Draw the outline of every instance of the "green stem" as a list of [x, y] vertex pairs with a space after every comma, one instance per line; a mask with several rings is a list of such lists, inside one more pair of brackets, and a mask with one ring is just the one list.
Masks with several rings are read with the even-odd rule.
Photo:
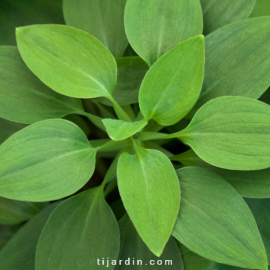
[[111, 181], [106, 188], [104, 192], [104, 197], [106, 198], [117, 186], [117, 181], [116, 179], [112, 181]]
[[116, 118], [114, 114], [110, 112], [106, 107], [105, 109], [105, 106], [97, 101], [92, 101], [98, 108], [102, 117], [105, 118], [109, 118], [114, 119]]
[[108, 169], [104, 161], [100, 158], [95, 158], [97, 159], [96, 164], [96, 169], [98, 173], [99, 173], [102, 178], [105, 177], [106, 173], [105, 173], [107, 170]]
[[144, 132], [140, 133], [139, 137], [141, 141], [158, 140], [159, 140], [175, 139], [176, 138], [182, 140], [180, 139], [184, 137], [183, 132], [183, 130], [172, 134], [161, 133], [157, 132]]
[[92, 114], [82, 111], [77, 111], [73, 113], [80, 115], [85, 116], [95, 125], [102, 130], [106, 132], [106, 130], [101, 118]]
[[150, 120], [148, 124], [144, 129], [145, 132], [157, 132], [164, 128], [165, 127], [158, 124], [153, 120]]
[[171, 139], [167, 137], [171, 136], [170, 135], [170, 134], [155, 132], [141, 132], [139, 136], [140, 140], [143, 141], [155, 140], [166, 139]]
[[144, 117], [143, 115], [140, 110], [136, 118], [136, 121], [139, 121], [144, 119]]
[[126, 105], [122, 106], [123, 109], [128, 115], [132, 121], [135, 121], [136, 119], [134, 112], [131, 106], [129, 105]]
[[131, 122], [132, 121], [130, 117], [128, 115], [121, 107], [114, 99], [113, 97], [106, 97], [112, 102], [113, 106], [113, 107], [119, 119], [127, 122]]
[[113, 141], [111, 140], [104, 144], [97, 147], [96, 146], [97, 151], [113, 151], [121, 149], [125, 147], [130, 146], [131, 143], [130, 140], [126, 139], [127, 140], [119, 141]]

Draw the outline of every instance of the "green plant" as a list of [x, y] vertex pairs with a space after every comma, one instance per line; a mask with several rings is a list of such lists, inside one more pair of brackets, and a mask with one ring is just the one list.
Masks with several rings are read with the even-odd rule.
[[[267, 89], [270, 85], [270, 17], [249, 18], [256, 1], [178, 0], [64, 0], [63, 8], [66, 25], [40, 24], [16, 28], [17, 46], [0, 46], [0, 203], [0, 249], [0, 270], [144, 269], [168, 268], [185, 270], [252, 269], [267, 269], [270, 256], [270, 168], [270, 101]], [[12, 240], [1, 242], [5, 235]], [[21, 229], [18, 224], [28, 221]], [[143, 265], [139, 266], [137, 260], [141, 260]]]

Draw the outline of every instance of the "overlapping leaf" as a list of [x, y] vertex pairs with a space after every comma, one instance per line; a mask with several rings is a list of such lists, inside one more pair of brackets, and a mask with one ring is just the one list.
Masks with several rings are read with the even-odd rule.
[[13, 134], [21, 129], [25, 127], [25, 125], [9, 121], [5, 119], [1, 118], [0, 119], [0, 144], [2, 143]]
[[184, 269], [187, 270], [199, 270], [197, 269], [204, 270], [209, 270], [209, 267], [214, 263], [194, 253], [187, 248], [185, 246], [178, 242], [179, 247], [182, 255], [184, 265]]
[[64, 19], [62, 13], [61, 0], [37, 0], [33, 1], [25, 0], [15, 0], [11, 1], [7, 0], [2, 0], [0, 4], [0, 23], [1, 27], [0, 36], [0, 45], [16, 45], [15, 35], [14, 31], [16, 27], [27, 25], [47, 23], [64, 24]]
[[185, 166], [194, 166], [203, 167], [214, 172], [222, 177], [232, 185], [243, 197], [254, 198], [270, 198], [270, 190], [269, 181], [270, 169], [259, 170], [251, 171], [239, 171], [222, 169], [211, 165], [205, 162], [195, 154], [194, 150], [188, 150], [188, 151], [178, 155], [171, 157], [171, 160], [179, 161]]
[[85, 32], [71, 27], [60, 25], [34, 25], [25, 27], [18, 28], [16, 33], [18, 46], [21, 55], [24, 61], [30, 69], [39, 79], [55, 91], [67, 96], [83, 98], [91, 98], [103, 96], [110, 97], [114, 89], [116, 81], [116, 64], [114, 59], [110, 52], [95, 38]]
[[265, 16], [269, 16], [270, 14], [270, 6], [268, 1], [262, 0], [256, 0], [256, 3], [251, 15], [249, 16], [252, 17]]
[[218, 264], [219, 263], [214, 263], [206, 270], [249, 270], [251, 269], [243, 268], [235, 267], [230, 265]]
[[147, 73], [142, 83], [139, 94], [139, 103], [141, 111], [147, 121], [153, 118], [159, 125], [173, 125], [186, 115], [189, 112], [196, 102], [199, 96], [203, 80], [204, 70], [204, 40], [203, 36], [196, 36], [198, 37], [191, 38], [179, 44], [159, 59], [150, 69]]
[[[59, 205], [52, 214], [45, 226], [38, 243], [36, 257], [36, 270], [49, 270], [53, 269], [62, 270], [89, 269], [101, 269], [101, 265], [98, 265], [98, 261], [108, 257], [110, 260], [117, 259], [120, 245], [120, 239], [119, 230], [114, 215], [104, 199], [102, 189], [100, 188], [94, 188], [86, 191], [70, 198]], [[114, 266], [111, 265], [105, 269], [114, 269]]]
[[4, 247], [13, 236], [20, 227], [20, 225], [0, 225], [0, 250]]
[[92, 148], [85, 135], [76, 125], [67, 120], [43, 120], [25, 128], [12, 136], [0, 146], [0, 196], [12, 199], [31, 201], [47, 201], [54, 200], [68, 196], [80, 189], [90, 178], [95, 168], [95, 159], [96, 149]]
[[262, 102], [253, 99], [242, 97], [220, 97], [209, 102], [202, 107], [196, 114], [187, 128], [170, 136], [177, 137], [185, 143], [191, 146], [198, 156], [208, 163], [215, 166], [232, 170], [258, 170], [270, 167], [270, 106]]
[[160, 152], [155, 150], [147, 150], [140, 147], [135, 144], [136, 152], [133, 156], [128, 153], [123, 153], [119, 158], [117, 171], [118, 185], [121, 197], [124, 205], [134, 225], [140, 236], [147, 246], [156, 256], [160, 256], [171, 234], [179, 208], [180, 202], [180, 193], [179, 182], [174, 169], [168, 158]]
[[251, 13], [256, 2], [256, 0], [248, 0], [250, 1], [242, 0], [235, 1], [227, 0], [220, 1], [218, 0], [200, 0], [202, 6], [204, 23], [204, 34], [207, 34], [225, 25], [248, 18]]
[[180, 42], [202, 33], [202, 12], [199, 0], [172, 0], [168, 1], [158, 0], [128, 0], [126, 5], [125, 14], [125, 27], [128, 39], [133, 48], [148, 64], [150, 66], [160, 57]]
[[160, 268], [167, 269], [184, 270], [183, 262], [180, 251], [173, 237], [170, 238], [160, 258], [157, 257], [152, 253], [141, 239], [132, 223], [127, 214], [120, 220], [119, 224], [121, 236], [121, 246], [118, 261], [122, 260], [122, 264], [116, 266], [115, 270], [126, 269], [139, 269], [144, 270], [151, 269], [155, 270]]
[[268, 258], [268, 261], [270, 261], [270, 228], [269, 224], [270, 216], [270, 200], [268, 199], [259, 199], [261, 200], [255, 199], [246, 199], [246, 201], [253, 214], [256, 221], [263, 240], [267, 254]]
[[36, 214], [43, 208], [45, 207], [47, 203], [40, 203], [24, 202], [11, 200], [0, 197], [0, 224], [6, 224], [11, 225], [20, 223], [29, 219]]
[[264, 246], [255, 221], [251, 212], [242, 198], [239, 194], [232, 186], [219, 176], [214, 173], [202, 168], [196, 167], [187, 167], [177, 171], [181, 185], [182, 193], [180, 210], [173, 233], [174, 237], [186, 246], [192, 251], [204, 257], [217, 262], [242, 267], [260, 269], [266, 269], [268, 264]]
[[4, 247], [0, 252], [0, 270], [13, 270], [17, 269], [24, 270], [35, 270], [35, 257], [36, 247], [39, 237], [44, 226], [49, 216], [56, 206], [57, 204], [54, 203], [49, 205], [20, 229], [13, 237]]
[[77, 100], [63, 96], [53, 91], [46, 86], [35, 76], [30, 71], [22, 60], [17, 48], [12, 46], [1, 46], [0, 49], [0, 117], [13, 121], [26, 124], [34, 123], [41, 120], [53, 118], [59, 118], [76, 111], [83, 110], [82, 105]]
[[[117, 67], [117, 81], [113, 95], [114, 99], [116, 100], [119, 105], [126, 105], [136, 103], [138, 102], [139, 89], [142, 81], [149, 67], [141, 58], [137, 57], [123, 57], [116, 59]], [[104, 98], [98, 98], [98, 101], [106, 105], [112, 105], [108, 99]]]
[[104, 119], [102, 120], [104, 124], [108, 134], [111, 139], [116, 141], [123, 140], [131, 136], [140, 131], [146, 126], [148, 122], [143, 120], [139, 121], [131, 122], [126, 122], [121, 120], [111, 119]]
[[[198, 102], [194, 108], [193, 113], [201, 106], [208, 101], [214, 98], [222, 96], [243, 96], [257, 99], [266, 91], [270, 84], [269, 71], [270, 73], [270, 57], [268, 50], [270, 43], [270, 32], [269, 28], [270, 22], [270, 17], [262, 17], [260, 18], [255, 18], [242, 21], [231, 24], [220, 29], [207, 36], [205, 40], [206, 44], [206, 61], [204, 82], [201, 95]], [[230, 1], [234, 3], [239, 1]]]
[[126, 0], [113, 0], [115, 1], [107, 0], [90, 0], [63, 0], [63, 10], [66, 24], [83, 30], [94, 36], [102, 42], [112, 53], [115, 57], [119, 57], [123, 56], [124, 51], [128, 44], [124, 28], [124, 11]]

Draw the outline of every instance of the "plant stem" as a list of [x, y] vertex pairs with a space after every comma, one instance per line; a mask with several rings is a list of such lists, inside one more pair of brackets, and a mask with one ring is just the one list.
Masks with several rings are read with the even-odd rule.
[[93, 101], [93, 102], [98, 108], [102, 117], [105, 118], [109, 118], [114, 119], [116, 118], [114, 114], [109, 111], [105, 106], [97, 101]]
[[104, 197], [106, 198], [117, 186], [117, 181], [116, 179], [112, 181], [107, 185], [107, 187], [104, 192]]
[[113, 107], [119, 119], [127, 122], [131, 122], [132, 121], [130, 117], [128, 115], [121, 107], [114, 99], [113, 97], [106, 97], [112, 102], [113, 106]]
[[129, 105], [126, 105], [122, 106], [123, 109], [128, 115], [132, 121], [135, 121], [136, 119], [134, 112], [131, 106]]
[[80, 115], [85, 116], [95, 125], [102, 130], [106, 132], [105, 126], [104, 125], [102, 121], [102, 118], [99, 117], [90, 113], [89, 113], [82, 111], [77, 111], [73, 113]]
[[95, 148], [99, 151], [113, 151], [121, 149], [125, 147], [130, 146], [131, 143], [130, 140], [126, 139], [127, 140], [119, 141], [113, 141], [111, 140], [104, 144], [97, 147]]

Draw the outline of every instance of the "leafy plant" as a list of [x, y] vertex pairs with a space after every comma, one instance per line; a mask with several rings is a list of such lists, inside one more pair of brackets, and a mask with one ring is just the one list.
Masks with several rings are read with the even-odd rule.
[[[67, 25], [53, 24], [35, 24], [31, 21], [16, 29], [17, 46], [0, 45], [0, 225], [0, 270], [146, 269], [166, 268], [186, 270], [268, 269], [270, 254], [270, 170], [270, 101], [267, 89], [270, 85], [270, 17], [249, 18], [256, 1], [178, 0], [63, 0], [63, 13]], [[58, 14], [60, 5], [47, 5]], [[45, 16], [46, 23], [50, 16]]]

